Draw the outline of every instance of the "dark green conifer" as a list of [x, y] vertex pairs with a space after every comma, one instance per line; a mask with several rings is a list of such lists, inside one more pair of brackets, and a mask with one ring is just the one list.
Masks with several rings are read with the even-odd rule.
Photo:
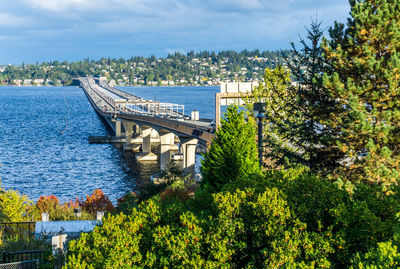
[[326, 90], [322, 84], [322, 74], [328, 72], [330, 68], [323, 56], [323, 51], [321, 47], [321, 42], [323, 35], [322, 23], [313, 20], [309, 28], [306, 28], [307, 32], [306, 39], [301, 38], [300, 42], [301, 46], [300, 50], [297, 49], [294, 43], [291, 43], [292, 48], [292, 52], [290, 57], [286, 59], [286, 63], [292, 74], [295, 84], [290, 86], [289, 91], [293, 92], [291, 100], [286, 101], [288, 106], [299, 115], [296, 121], [288, 121], [285, 127], [281, 129], [294, 149], [291, 155], [283, 153], [283, 157], [289, 158], [289, 160], [309, 166], [313, 171], [321, 173], [333, 167], [337, 166], [335, 160], [341, 157], [340, 152], [333, 148], [324, 146], [331, 137], [331, 130], [322, 126], [321, 122], [327, 118], [332, 110], [334, 101]]
[[215, 138], [208, 152], [204, 154], [204, 158], [202, 162], [201, 172], [203, 176], [202, 187], [212, 192], [217, 192], [221, 190], [222, 186], [228, 183], [247, 176], [260, 173], [255, 136], [256, 131], [252, 122], [246, 122], [243, 111], [239, 112], [237, 106], [230, 106], [225, 114], [225, 118], [221, 120], [221, 127], [217, 130]]
[[332, 137], [330, 128], [323, 128], [321, 121], [329, 117], [334, 101], [323, 87], [322, 82], [322, 76], [329, 68], [323, 56], [321, 45], [321, 40], [323, 33], [320, 22], [313, 21], [307, 31], [307, 39], [300, 39], [301, 49], [297, 49], [293, 42], [290, 56], [286, 58], [286, 67], [278, 66], [273, 70], [267, 68], [264, 77], [264, 81], [258, 88], [253, 91], [253, 96], [247, 99], [247, 104], [250, 109], [253, 102], [266, 102], [267, 111], [265, 115], [265, 141], [266, 149], [265, 154], [271, 167], [278, 167], [285, 164], [287, 159], [292, 163], [298, 163], [310, 167], [314, 172], [323, 173], [338, 165], [335, 161], [341, 157], [337, 149], [323, 146]]

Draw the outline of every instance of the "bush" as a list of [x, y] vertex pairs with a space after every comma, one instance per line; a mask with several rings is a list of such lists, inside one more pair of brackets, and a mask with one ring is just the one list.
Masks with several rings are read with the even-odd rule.
[[36, 203], [36, 206], [40, 212], [41, 213], [47, 212], [51, 211], [55, 209], [59, 206], [59, 201], [57, 197], [53, 195], [49, 195], [51, 196], [40, 196], [40, 197]]
[[376, 246], [380, 242], [384, 242], [391, 239], [398, 228], [397, 212], [400, 212], [399, 194], [385, 195], [381, 190], [379, 186], [360, 183], [350, 186], [337, 184], [310, 173], [308, 167], [299, 166], [286, 170], [272, 170], [265, 172], [265, 176], [238, 180], [224, 186], [223, 190], [230, 191], [252, 187], [260, 194], [266, 187], [279, 189], [287, 202], [294, 216], [307, 225], [306, 230], [311, 233], [318, 233], [328, 236], [330, 244], [335, 251], [330, 255], [329, 259], [334, 267], [348, 267], [353, 256], [357, 253], [365, 253]]
[[[138, 209], [134, 208], [131, 215], [118, 214], [104, 219], [102, 227], [96, 227], [92, 233], [82, 235], [81, 239], [70, 242], [68, 261], [65, 268], [98, 268], [131, 267], [143, 268], [147, 267], [188, 268], [206, 267], [211, 268], [219, 267], [236, 268], [253, 267], [258, 268], [300, 265], [305, 267], [309, 266], [330, 267], [326, 257], [331, 250], [328, 243], [323, 236], [305, 231], [305, 225], [294, 218], [277, 189], [267, 189], [258, 195], [252, 188], [241, 191], [221, 193], [212, 196], [212, 203], [207, 205], [210, 214], [199, 214], [191, 208], [190, 203], [184, 203], [176, 200], [165, 204], [158, 198], [151, 199], [139, 205]], [[191, 202], [196, 203], [196, 198]]]
[[34, 220], [35, 216], [33, 205], [32, 201], [28, 199], [28, 197], [24, 195], [20, 195], [18, 191], [15, 191], [11, 189], [7, 190], [2, 189], [0, 184], [0, 222], [17, 222]]
[[84, 210], [91, 214], [95, 214], [98, 211], [102, 211], [111, 212], [115, 209], [108, 197], [99, 189], [95, 190], [94, 190], [91, 196], [87, 195], [86, 201], [79, 202], [79, 203], [83, 210]]
[[116, 212], [119, 213], [123, 212], [125, 214], [130, 214], [133, 209], [133, 208], [137, 208], [138, 204], [137, 199], [138, 201], [138, 195], [137, 193], [132, 191], [133, 192], [127, 192], [124, 196], [120, 197], [117, 201]]
[[366, 254], [358, 253], [352, 260], [352, 264], [351, 268], [357, 268], [361, 269], [368, 268], [400, 268], [400, 253], [398, 250], [398, 246], [394, 245], [392, 241], [387, 241], [389, 242], [384, 242], [378, 243], [377, 247], [370, 250]]
[[[61, 221], [61, 220], [65, 221], [76, 220], [74, 212], [74, 208], [79, 207], [79, 199], [75, 203], [71, 201], [72, 202], [60, 204], [58, 198], [53, 195], [49, 196], [41, 196], [36, 203], [36, 209], [39, 214], [44, 213], [49, 213], [49, 221]], [[83, 210], [80, 219], [84, 219], [87, 220], [95, 217], [87, 211]]]

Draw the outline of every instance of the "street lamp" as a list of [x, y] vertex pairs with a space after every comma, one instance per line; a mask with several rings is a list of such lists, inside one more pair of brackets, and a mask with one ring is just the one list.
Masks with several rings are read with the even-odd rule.
[[264, 103], [258, 102], [260, 103], [254, 103], [253, 108], [254, 112], [258, 112], [257, 115], [255, 115], [258, 119], [258, 150], [260, 166], [261, 168], [263, 164], [263, 146], [262, 139], [263, 141], [262, 119], [264, 115], [266, 104]]

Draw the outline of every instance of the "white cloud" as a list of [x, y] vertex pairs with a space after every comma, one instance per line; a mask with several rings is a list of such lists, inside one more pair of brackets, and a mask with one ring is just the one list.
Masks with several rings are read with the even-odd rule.
[[[348, 13], [348, 0], [327, 1], [321, 0], [216, 0], [0, 0], [0, 28], [3, 35], [19, 35], [25, 42], [14, 42], [30, 48], [40, 48], [55, 47], [52, 51], [56, 54], [69, 54], [71, 50], [76, 54], [75, 58], [97, 55], [111, 56], [125, 53], [129, 55], [165, 53], [167, 51], [184, 51], [204, 49], [216, 50], [253, 48], [266, 49], [287, 48], [290, 40], [297, 41], [299, 33], [304, 36], [304, 25], [308, 25], [318, 12], [318, 18], [323, 21], [325, 27], [332, 25], [333, 20], [343, 21]], [[68, 48], [69, 52], [62, 52], [64, 47]], [[14, 47], [10, 45], [10, 53]]]
[[82, 6], [86, 6], [92, 2], [94, 2], [90, 0], [21, 0], [21, 2], [30, 6], [30, 7], [45, 10], [56, 12], [69, 11], [67, 10], [73, 9], [77, 9]]
[[210, 11], [211, 10], [227, 11], [227, 12], [234, 11], [239, 11], [237, 12], [243, 11], [256, 10], [263, 9], [263, 4], [258, 0], [222, 0], [224, 1], [218, 0], [211, 0], [207, 2], [211, 5], [208, 7]]
[[48, 11], [58, 13], [67, 13], [71, 12], [80, 13], [83, 15], [89, 16], [93, 13], [103, 12], [107, 17], [107, 13], [118, 13], [135, 12], [139, 13], [144, 12], [145, 14], [158, 12], [174, 5], [174, 0], [170, 1], [154, 0], [132, 0], [128, 1], [120, 0], [18, 0], [22, 3], [25, 4], [34, 9]]
[[28, 27], [32, 26], [33, 23], [34, 25], [34, 20], [28, 17], [23, 17], [17, 16], [13, 14], [9, 13], [0, 13], [0, 27], [3, 28], [15, 28]]

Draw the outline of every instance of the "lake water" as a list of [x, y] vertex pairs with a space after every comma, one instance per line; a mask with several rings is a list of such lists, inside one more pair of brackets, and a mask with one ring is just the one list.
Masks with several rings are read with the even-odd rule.
[[120, 89], [132, 94], [132, 93], [140, 97], [147, 99], [156, 100], [162, 102], [167, 102], [185, 105], [185, 114], [190, 115], [190, 112], [194, 110], [198, 110], [200, 118], [213, 119], [215, 118], [215, 93], [219, 91], [219, 87], [203, 87], [198, 87], [117, 87]]
[[[31, 200], [36, 200], [42, 195], [55, 195], [63, 201], [73, 200], [77, 197], [83, 197], [98, 188], [102, 189], [114, 202], [126, 192], [135, 189], [140, 182], [147, 179], [149, 174], [157, 172], [157, 164], [142, 165], [135, 162], [132, 153], [119, 151], [114, 145], [89, 145], [88, 140], [89, 135], [107, 135], [110, 131], [96, 114], [81, 89], [76, 87], [0, 87], [0, 180], [4, 188], [12, 188], [28, 196]], [[173, 102], [185, 105], [186, 114], [190, 114], [191, 110], [196, 109], [200, 111], [200, 117], [209, 118], [214, 118], [214, 99], [219, 87], [119, 87], [128, 92], [149, 99], [156, 99], [162, 102]]]

